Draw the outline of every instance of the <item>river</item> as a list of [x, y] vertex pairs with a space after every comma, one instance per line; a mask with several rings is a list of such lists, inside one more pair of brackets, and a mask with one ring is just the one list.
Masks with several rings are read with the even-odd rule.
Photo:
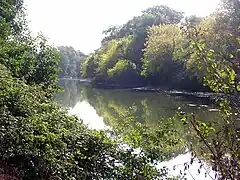
[[[98, 89], [92, 88], [87, 82], [83, 83], [78, 80], [60, 80], [59, 83], [64, 90], [64, 92], [60, 93], [56, 96], [56, 101], [68, 109], [70, 114], [73, 114], [77, 116], [92, 129], [98, 129], [113, 128], [119, 125], [119, 118], [124, 117], [121, 115], [127, 114], [133, 117], [138, 122], [144, 123], [153, 128], [155, 128], [157, 123], [161, 122], [165, 123], [165, 120], [175, 115], [179, 107], [186, 112], [194, 112], [197, 118], [202, 119], [205, 121], [210, 121], [217, 118], [219, 114], [213, 102], [207, 98], [192, 96], [184, 96], [180, 94], [177, 95], [165, 92], [150, 92], [134, 91], [130, 89], [121, 90], [117, 89]], [[186, 146], [178, 147], [175, 149], [167, 150], [165, 151], [175, 155], [158, 165], [160, 167], [164, 166], [168, 167], [170, 171], [170, 175], [176, 176], [180, 175], [180, 171], [182, 172], [184, 168], [184, 163], [189, 163], [191, 158], [191, 153], [187, 151]], [[208, 174], [205, 178], [205, 173], [209, 174], [214, 178], [214, 174], [206, 164], [199, 175], [198, 170], [200, 166], [198, 161], [194, 161], [187, 171], [185, 171], [187, 179], [194, 179], [199, 180], [208, 179], [212, 179]], [[174, 128], [176, 129], [179, 137], [186, 137], [188, 139], [188, 132], [185, 131], [180, 120], [174, 120], [172, 123]], [[123, 127], [127, 129], [129, 127]]]

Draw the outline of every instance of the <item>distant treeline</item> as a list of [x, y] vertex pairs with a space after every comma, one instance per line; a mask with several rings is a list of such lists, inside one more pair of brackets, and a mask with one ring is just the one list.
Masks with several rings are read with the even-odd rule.
[[59, 50], [61, 54], [60, 59], [60, 66], [61, 70], [59, 74], [60, 79], [61, 78], [66, 77], [70, 77], [79, 78], [81, 75], [80, 70], [81, 64], [81, 60], [87, 56], [81, 52], [82, 51], [76, 50], [72, 47], [66, 46], [59, 46], [58, 49]]

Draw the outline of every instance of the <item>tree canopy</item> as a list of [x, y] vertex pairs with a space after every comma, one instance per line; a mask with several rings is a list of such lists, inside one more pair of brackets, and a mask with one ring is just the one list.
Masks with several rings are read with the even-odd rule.
[[[101, 84], [132, 87], [149, 85], [150, 86], [161, 86], [169, 88], [180, 89], [195, 91], [205, 90], [203, 80], [204, 75], [207, 71], [207, 65], [203, 66], [201, 73], [195, 61], [197, 54], [190, 51], [190, 43], [193, 35], [205, 42], [205, 46], [212, 49], [219, 54], [217, 62], [220, 64], [224, 61], [231, 61], [232, 56], [238, 47], [235, 37], [239, 36], [238, 31], [239, 24], [238, 20], [239, 14], [237, 10], [239, 5], [239, 1], [223, 0], [220, 9], [214, 12], [210, 16], [204, 17], [190, 16], [184, 18], [183, 13], [170, 8], [166, 6], [157, 6], [144, 10], [140, 16], [137, 16], [120, 26], [111, 27], [103, 32], [105, 36], [102, 41], [102, 45], [100, 49], [86, 58], [83, 67], [83, 76], [89, 78], [93, 79], [94, 84]], [[127, 51], [120, 52], [112, 45], [115, 43], [121, 43], [123, 39], [131, 36], [131, 42], [125, 47]], [[103, 51], [107, 54], [111, 52], [111, 55], [106, 55], [108, 58], [107, 63], [101, 60]], [[118, 53], [124, 61], [118, 62], [112, 55]], [[127, 79], [124, 83], [120, 77]]]
[[[83, 124], [81, 120], [73, 116], [70, 116], [64, 108], [56, 104], [52, 98], [58, 90], [58, 76], [60, 71], [59, 67], [60, 59], [60, 53], [58, 49], [50, 45], [42, 34], [36, 37], [31, 36], [26, 21], [18, 18], [20, 14], [24, 12], [22, 8], [22, 1], [0, 1], [1, 16], [0, 23], [0, 135], [0, 166], [1, 168], [0, 179], [95, 179], [135, 179], [138, 177], [146, 177], [149, 179], [165, 176], [165, 171], [161, 171], [152, 166], [149, 158], [142, 154], [136, 154], [131, 146], [127, 150], [119, 146], [124, 143], [118, 138], [110, 138], [106, 132], [90, 130]], [[70, 55], [66, 58], [71, 57], [71, 64], [76, 63], [83, 54], [75, 51], [71, 48], [63, 47], [64, 55]], [[18, 31], [13, 30], [13, 25], [15, 22], [25, 28]], [[118, 50], [124, 50], [119, 44]], [[73, 71], [69, 73], [73, 76]]]
[[[177, 117], [164, 120], [153, 130], [146, 125], [134, 122], [131, 113], [137, 111], [136, 107], [129, 110], [124, 109], [121, 104], [116, 101], [104, 101], [104, 95], [90, 97], [98, 106], [97, 110], [102, 114], [101, 105], [107, 107], [105, 114], [107, 120], [117, 131], [110, 137], [109, 132], [92, 130], [88, 129], [81, 120], [74, 116], [70, 116], [64, 108], [54, 102], [53, 97], [58, 90], [58, 77], [61, 66], [63, 76], [78, 76], [78, 69], [82, 53], [71, 48], [50, 46], [45, 37], [40, 34], [36, 37], [32, 37], [25, 18], [22, 0], [7, 0], [0, 2], [0, 124], [0, 165], [1, 171], [0, 178], [17, 179], [160, 179], [167, 178], [166, 168], [160, 169], [154, 166], [156, 161], [161, 159], [161, 155], [170, 152], [176, 152], [173, 147], [177, 145], [177, 150], [181, 151], [183, 145], [180, 140], [184, 127], [189, 128], [189, 133], [197, 140], [200, 150], [196, 153], [192, 143], [187, 144], [195, 155], [199, 153], [201, 157], [207, 158], [220, 179], [238, 179], [240, 170], [239, 158], [240, 146], [239, 128], [235, 124], [234, 118], [240, 118], [239, 101], [240, 82], [239, 73], [239, 34], [240, 4], [238, 0], [223, 0], [220, 10], [205, 18], [190, 17], [183, 21], [183, 13], [174, 10], [166, 6], [157, 6], [143, 11], [142, 15], [135, 17], [122, 26], [109, 28], [100, 48], [94, 53], [82, 60], [81, 72], [84, 77], [92, 78], [94, 83], [108, 83], [118, 85], [168, 85], [171, 81], [171, 88], [186, 88], [191, 83], [190, 90], [199, 89], [202, 85], [206, 86], [212, 91], [223, 95], [218, 99], [219, 107], [222, 113], [222, 119], [213, 126], [213, 122], [203, 122], [194, 113], [188, 114], [180, 109]], [[139, 102], [139, 110], [145, 111], [145, 121], [149, 118], [154, 119], [146, 100]], [[120, 121], [116, 118], [116, 114], [123, 117]], [[175, 127], [181, 127], [180, 135]], [[136, 148], [140, 148], [140, 153], [136, 152]], [[185, 171], [189, 166], [185, 165]]]
[[81, 77], [81, 61], [85, 56], [82, 52], [78, 50], [79, 51], [74, 50], [74, 48], [73, 47], [61, 46], [57, 48], [59, 50], [61, 55], [60, 58], [60, 65], [59, 65], [61, 69], [60, 74], [59, 72], [59, 77], [72, 77], [77, 78]]
[[[183, 80], [191, 84], [190, 76], [185, 71], [183, 63], [174, 61], [172, 55], [176, 52], [172, 50], [178, 48], [179, 51], [186, 40], [179, 26], [179, 24], [183, 19], [183, 13], [170, 8], [166, 6], [156, 6], [142, 11], [142, 15], [134, 17], [134, 18], [121, 26], [117, 27], [115, 26], [110, 28], [103, 32], [105, 36], [102, 41], [102, 45], [100, 49], [93, 54], [86, 58], [83, 67], [83, 77], [92, 78], [94, 83], [98, 84], [99, 83], [113, 84], [117, 86], [127, 86], [156, 85], [162, 85], [167, 86], [167, 82], [173, 82], [169, 86], [170, 88], [174, 87], [179, 88], [187, 88], [187, 85], [180, 86]], [[131, 42], [126, 47], [126, 51], [119, 54], [125, 60], [120, 62], [116, 61], [114, 57], [109, 56], [108, 61], [112, 66], [108, 66], [101, 61], [102, 48], [107, 52], [117, 53], [117, 49], [113, 49], [108, 45], [114, 42], [121, 42], [123, 38], [127, 38], [131, 36]], [[198, 22], [199, 18], [191, 16], [191, 22]], [[195, 86], [199, 89], [200, 85], [193, 80], [191, 85]], [[99, 73], [99, 69], [104, 69], [106, 75], [102, 77], [102, 73]], [[107, 72], [112, 72], [114, 68], [114, 73], [107, 74]], [[154, 46], [158, 43], [158, 47]], [[126, 79], [123, 83], [122, 79]], [[122, 67], [125, 67], [123, 72]]]

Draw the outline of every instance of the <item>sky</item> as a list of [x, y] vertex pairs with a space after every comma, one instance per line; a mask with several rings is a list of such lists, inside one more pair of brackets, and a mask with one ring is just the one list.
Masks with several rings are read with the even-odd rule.
[[177, 10], [185, 12], [186, 15], [190, 15], [194, 14], [200, 16], [205, 16], [211, 13], [216, 8], [219, 3], [219, 0], [40, 0], [25, 0], [25, 6], [27, 9], [28, 19], [30, 22], [30, 28], [34, 34], [41, 32], [48, 38], [50, 42], [56, 46], [71, 46], [80, 51], [87, 54], [100, 47], [101, 38], [103, 38], [102, 31], [113, 25], [120, 25], [125, 23], [134, 16], [140, 15], [142, 10], [155, 5], [166, 5]]

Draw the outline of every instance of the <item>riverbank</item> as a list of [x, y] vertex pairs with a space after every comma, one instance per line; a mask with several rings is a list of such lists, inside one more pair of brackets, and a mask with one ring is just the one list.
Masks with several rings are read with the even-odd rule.
[[223, 94], [219, 94], [211, 92], [203, 91], [205, 92], [192, 92], [176, 90], [169, 90], [166, 88], [158, 88], [144, 87], [140, 87], [138, 88], [132, 88], [132, 91], [141, 92], [161, 92], [173, 95], [180, 96], [193, 96], [201, 98], [206, 98], [217, 99], [215, 98], [223, 96]]
[[169, 94], [175, 96], [189, 96], [200, 98], [207, 98], [215, 100], [216, 98], [224, 96], [222, 95], [224, 94], [219, 94], [209, 91], [208, 92], [206, 88], [201, 91], [188, 91], [181, 89], [175, 89], [167, 87], [168, 86], [156, 87], [145, 86], [133, 85], [132, 86], [126, 85], [127, 86], [114, 84], [98, 83], [94, 84], [90, 79], [86, 79], [70, 78], [62, 78], [58, 80], [68, 80], [77, 81], [82, 84], [86, 84], [86, 83], [90, 85], [94, 88], [99, 89], [112, 89], [127, 90], [135, 92], [159, 92]]

